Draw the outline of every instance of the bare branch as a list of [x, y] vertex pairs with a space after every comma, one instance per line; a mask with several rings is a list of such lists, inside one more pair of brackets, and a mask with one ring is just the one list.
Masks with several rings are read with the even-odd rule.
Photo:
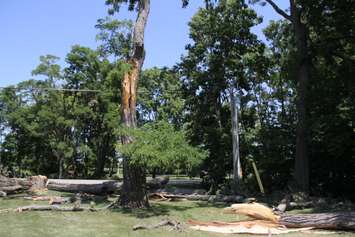
[[275, 11], [286, 19], [292, 22], [293, 21], [291, 16], [286, 13], [285, 11], [278, 7], [276, 3], [272, 0], [264, 0], [272, 6]]

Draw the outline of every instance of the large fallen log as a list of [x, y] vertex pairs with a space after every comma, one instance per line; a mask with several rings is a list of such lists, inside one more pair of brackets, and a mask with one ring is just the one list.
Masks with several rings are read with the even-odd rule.
[[[51, 190], [76, 193], [80, 192], [84, 193], [97, 194], [102, 194], [113, 193], [120, 190], [122, 183], [121, 181], [111, 180], [85, 180], [63, 179], [49, 179], [48, 182], [47, 189]], [[147, 187], [150, 189], [156, 189], [165, 187], [168, 182], [169, 182], [169, 178], [165, 177], [147, 180]]]
[[278, 222], [282, 225], [290, 228], [311, 227], [319, 229], [345, 230], [355, 230], [355, 212], [338, 212], [336, 213], [330, 213], [308, 214], [285, 214], [281, 215]]
[[119, 189], [120, 188], [122, 183], [117, 181], [109, 180], [79, 180], [59, 179], [49, 179], [47, 187], [50, 191], [51, 190], [76, 193], [83, 192], [81, 193], [101, 194], [112, 193]]
[[47, 177], [43, 176], [33, 176], [26, 179], [22, 179], [10, 178], [4, 176], [0, 176], [0, 188], [1, 196], [5, 196], [9, 194], [15, 193], [21, 191], [34, 191], [45, 188], [47, 180]]

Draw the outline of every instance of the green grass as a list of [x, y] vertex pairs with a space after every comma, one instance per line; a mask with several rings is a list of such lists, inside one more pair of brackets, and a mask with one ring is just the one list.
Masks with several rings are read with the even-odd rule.
[[[223, 237], [227, 235], [202, 232], [188, 229], [186, 225], [183, 232], [169, 231], [168, 227], [151, 230], [146, 230], [132, 231], [132, 227], [137, 224], [151, 224], [156, 223], [167, 217], [184, 223], [189, 219], [209, 221], [213, 220], [224, 221], [238, 220], [240, 217], [233, 215], [227, 215], [222, 213], [223, 205], [214, 205], [201, 202], [152, 202], [152, 208], [144, 210], [133, 210], [117, 209], [112, 211], [90, 212], [72, 212], [68, 213], [58, 212], [38, 212], [8, 213], [0, 213], [0, 237], [109, 237], [126, 236], [181, 237], [187, 236], [196, 237], [208, 237], [216, 236]], [[38, 204], [43, 202], [26, 201], [20, 198], [14, 199], [0, 199], [0, 209], [13, 208], [23, 205]], [[296, 233], [285, 235], [291, 237], [298, 237], [305, 236], [316, 237], [325, 235]], [[340, 233], [325, 236], [355, 237], [355, 233]], [[97, 206], [102, 206], [106, 204], [102, 199], [96, 199]], [[247, 235], [237, 235], [240, 236], [249, 236]]]

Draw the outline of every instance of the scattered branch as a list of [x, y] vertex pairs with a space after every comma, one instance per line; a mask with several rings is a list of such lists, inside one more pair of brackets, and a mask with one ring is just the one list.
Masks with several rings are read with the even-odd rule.
[[172, 226], [172, 230], [182, 231], [182, 228], [181, 223], [176, 221], [167, 219], [168, 220], [164, 220], [156, 224], [152, 225], [136, 225], [131, 228], [135, 231], [137, 230], [148, 229], [153, 229], [165, 226]]

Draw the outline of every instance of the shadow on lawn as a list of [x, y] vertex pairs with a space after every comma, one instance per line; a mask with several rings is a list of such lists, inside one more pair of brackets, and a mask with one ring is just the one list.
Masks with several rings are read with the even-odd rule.
[[210, 207], [214, 207], [221, 208], [226, 207], [226, 205], [209, 203], [205, 202], [186, 202], [181, 201], [177, 202], [151, 202], [151, 208], [139, 209], [117, 208], [112, 210], [112, 212], [119, 212], [124, 214], [128, 214], [134, 217], [141, 219], [159, 216], [166, 216], [172, 213], [172, 212], [176, 212], [185, 211], [191, 209], [205, 208]]

